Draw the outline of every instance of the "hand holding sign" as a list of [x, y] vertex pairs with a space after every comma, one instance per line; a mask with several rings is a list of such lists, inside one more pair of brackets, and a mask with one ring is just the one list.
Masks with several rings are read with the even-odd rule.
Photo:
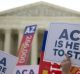
[[64, 59], [61, 63], [62, 70], [63, 74], [67, 74], [65, 73], [69, 74], [70, 73], [71, 63], [69, 56], [66, 54], [65, 53], [66, 59]]
[[80, 60], [80, 27], [79, 29], [80, 25], [79, 24], [75, 24], [65, 23], [52, 23], [50, 26], [48, 33], [46, 44], [44, 55], [44, 61], [54, 62], [57, 63], [61, 63], [62, 61], [65, 57], [64, 55], [66, 54], [64, 53], [68, 54], [71, 59], [73, 67], [74, 66], [80, 67], [80, 62], [79, 64]]

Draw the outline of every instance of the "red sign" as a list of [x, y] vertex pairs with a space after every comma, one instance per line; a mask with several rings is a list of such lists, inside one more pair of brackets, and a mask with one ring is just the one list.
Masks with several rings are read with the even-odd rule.
[[30, 51], [32, 42], [36, 28], [36, 25], [31, 25], [33, 26], [29, 26], [25, 28], [24, 33], [21, 44], [19, 49], [18, 54], [19, 59], [17, 65], [26, 65], [28, 63]]
[[48, 32], [46, 31], [45, 30], [44, 35], [43, 41], [41, 54], [40, 59], [39, 72], [39, 74], [62, 74], [62, 71], [60, 69], [60, 65], [58, 64], [45, 61], [44, 60], [44, 54], [46, 41], [47, 35]]
[[41, 57], [39, 69], [39, 74], [54, 74], [52, 73], [57, 74], [62, 74], [62, 72], [60, 68], [60, 65], [58, 64], [45, 61], [43, 61], [43, 58], [44, 54], [45, 53], [41, 52]]
[[[40, 59], [39, 72], [39, 74], [62, 74], [62, 70], [60, 69], [60, 65], [56, 63], [53, 62], [53, 63], [46, 61], [44, 61], [44, 54], [46, 42], [47, 34], [48, 33], [47, 30], [44, 34], [44, 36], [43, 41], [41, 54]], [[71, 67], [70, 72], [70, 74], [80, 74], [80, 68], [76, 67]]]

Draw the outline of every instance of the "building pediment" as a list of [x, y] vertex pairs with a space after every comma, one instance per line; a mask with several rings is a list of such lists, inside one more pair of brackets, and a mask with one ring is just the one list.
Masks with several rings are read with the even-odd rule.
[[61, 7], [51, 4], [44, 2], [39, 2], [35, 3], [24, 6], [13, 9], [5, 11], [0, 13], [0, 16], [26, 16], [31, 17], [44, 16], [56, 17], [59, 16], [57, 17], [62, 16], [60, 17], [64, 16], [62, 17], [67, 16], [65, 17], [70, 16], [75, 16], [80, 17], [80, 13], [75, 11], [71, 10]]

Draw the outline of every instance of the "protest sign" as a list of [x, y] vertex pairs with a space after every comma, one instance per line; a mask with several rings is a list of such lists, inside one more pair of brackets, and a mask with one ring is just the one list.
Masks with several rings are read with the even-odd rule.
[[50, 29], [49, 27], [48, 34], [46, 44], [44, 55], [44, 61], [52, 62], [59, 63], [59, 65], [62, 61], [63, 59], [64, 61], [65, 56], [63, 55], [68, 54], [71, 59], [72, 65], [75, 66], [80, 67], [80, 24], [76, 24], [66, 23], [53, 23], [51, 24], [50, 25]]
[[13, 72], [13, 74], [38, 74], [38, 72], [39, 66], [37, 65], [22, 65], [20, 66], [16, 66], [16, 67]]
[[39, 69], [39, 73], [37, 74], [62, 74], [62, 70], [60, 69], [60, 65], [56, 63], [53, 62], [53, 63], [46, 61], [44, 61], [44, 54], [45, 50], [46, 42], [48, 31], [45, 31], [44, 34], [43, 40], [41, 53], [40, 60]]
[[13, 69], [15, 68], [18, 58], [14, 57], [16, 56], [10, 55], [2, 51], [0, 51], [0, 74], [12, 74]]
[[21, 43], [18, 53], [19, 60], [18, 61], [17, 65], [26, 65], [28, 63], [30, 51], [32, 42], [34, 35], [34, 34], [36, 30], [37, 25], [30, 25], [32, 26], [27, 26], [24, 31], [23, 37]]

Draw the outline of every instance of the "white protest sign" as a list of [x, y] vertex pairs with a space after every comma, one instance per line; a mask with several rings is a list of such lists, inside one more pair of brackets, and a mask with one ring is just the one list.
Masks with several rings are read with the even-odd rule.
[[16, 66], [16, 67], [13, 72], [13, 74], [38, 74], [39, 66], [37, 65], [22, 65], [24, 66], [20, 65], [22, 66]]
[[0, 74], [12, 74], [12, 72], [14, 68], [15, 67], [17, 62], [17, 58], [14, 56], [8, 54], [2, 51], [0, 51]]
[[44, 60], [47, 61], [59, 63], [63, 62], [61, 61], [64, 60], [65, 56], [63, 55], [68, 54], [71, 59], [72, 65], [80, 67], [80, 24], [76, 24], [64, 23], [53, 23], [51, 24], [50, 25], [50, 29], [49, 27], [48, 34], [46, 44], [44, 55]]

